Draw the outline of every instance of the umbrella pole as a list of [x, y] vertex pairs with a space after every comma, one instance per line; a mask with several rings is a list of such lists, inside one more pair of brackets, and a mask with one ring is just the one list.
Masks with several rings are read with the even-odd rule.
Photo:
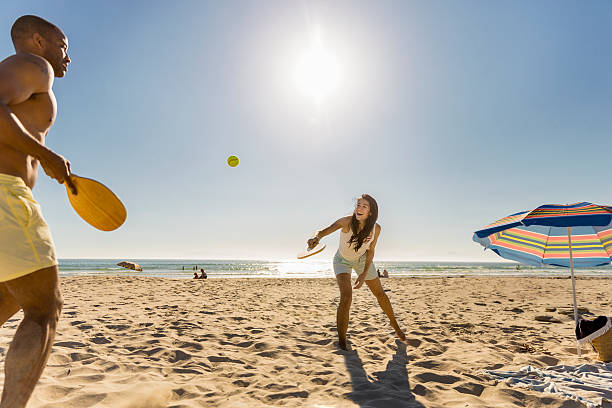
[[[571, 275], [572, 285], [573, 303], [575, 322], [575, 328], [578, 324], [578, 316], [576, 296], [574, 272], [573, 257], [571, 239], [571, 227], [568, 227], [568, 239], [569, 249], [570, 263]], [[581, 351], [579, 343], [577, 341], [577, 356], [580, 357], [581, 355]]]

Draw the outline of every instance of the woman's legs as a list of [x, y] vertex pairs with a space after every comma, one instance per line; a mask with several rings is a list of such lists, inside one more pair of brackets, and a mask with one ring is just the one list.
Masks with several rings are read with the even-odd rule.
[[350, 307], [352, 299], [351, 273], [339, 273], [336, 277], [340, 293], [340, 302], [337, 309], [337, 329], [339, 341], [339, 345], [341, 348], [346, 350], [346, 336], [348, 328]]
[[406, 338], [404, 332], [400, 328], [395, 318], [391, 303], [389, 299], [383, 289], [378, 276], [377, 278], [365, 281], [369, 288], [376, 298], [380, 306], [389, 319], [392, 326], [396, 333], [396, 334], [401, 341], [405, 341]]

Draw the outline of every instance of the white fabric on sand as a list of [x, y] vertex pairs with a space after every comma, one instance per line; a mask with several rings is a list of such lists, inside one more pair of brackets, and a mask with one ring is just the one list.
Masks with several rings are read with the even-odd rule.
[[517, 371], [501, 371], [483, 370], [484, 374], [496, 380], [501, 381], [511, 386], [516, 386], [553, 394], [562, 397], [578, 401], [590, 408], [601, 407], [604, 402], [612, 402], [612, 363], [596, 363], [577, 366], [560, 365], [543, 368], [538, 368], [531, 366], [526, 366]]

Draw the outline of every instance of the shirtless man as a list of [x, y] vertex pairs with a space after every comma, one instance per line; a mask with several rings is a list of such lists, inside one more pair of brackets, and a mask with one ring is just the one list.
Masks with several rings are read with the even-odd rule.
[[6, 355], [4, 366], [5, 375], [0, 408], [25, 407], [46, 364], [51, 350], [62, 305], [58, 279], [58, 269], [53, 242], [47, 225], [31, 192], [37, 178], [39, 162], [47, 175], [61, 183], [66, 182], [72, 190], [76, 191], [69, 178], [70, 166], [69, 161], [44, 146], [45, 138], [56, 117], [56, 102], [52, 89], [54, 77], [64, 77], [70, 60], [67, 54], [68, 43], [64, 33], [56, 26], [36, 16], [22, 16], [13, 23], [11, 34], [16, 53], [0, 62], [0, 326], [19, 310], [23, 310], [24, 317], [17, 330]]

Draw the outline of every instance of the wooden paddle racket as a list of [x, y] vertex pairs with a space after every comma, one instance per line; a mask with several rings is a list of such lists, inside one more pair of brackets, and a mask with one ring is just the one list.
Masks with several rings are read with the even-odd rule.
[[306, 249], [306, 250], [298, 254], [297, 257], [299, 259], [303, 259], [311, 256], [321, 252], [322, 251], [326, 248], [326, 244], [322, 243], [320, 243], [314, 247], [310, 249]]
[[77, 195], [73, 194], [68, 185], [65, 183], [69, 201], [77, 214], [85, 221], [97, 229], [104, 231], [113, 231], [120, 227], [126, 219], [127, 215], [126, 209], [118, 197], [107, 187], [101, 183], [92, 179], [78, 176], [71, 174], [70, 178], [77, 191]]

